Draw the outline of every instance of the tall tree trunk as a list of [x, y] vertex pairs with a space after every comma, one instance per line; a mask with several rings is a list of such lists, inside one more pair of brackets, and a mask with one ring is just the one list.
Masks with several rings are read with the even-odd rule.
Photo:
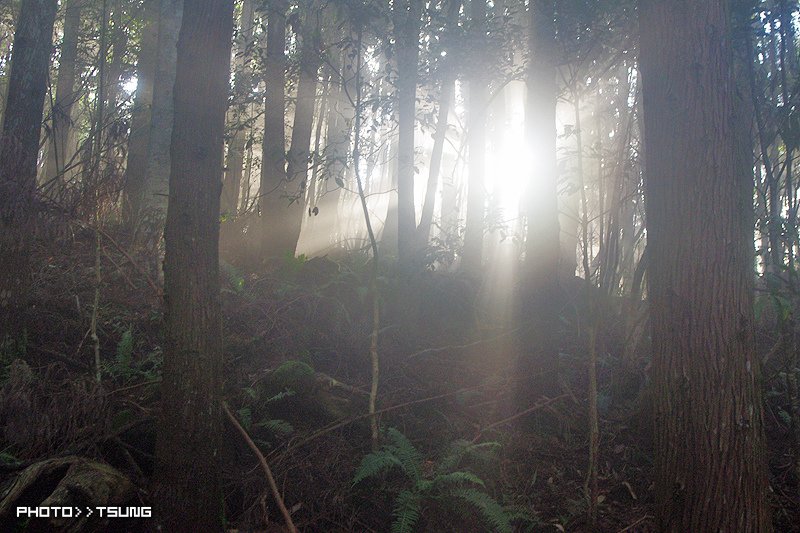
[[398, 258], [401, 265], [408, 265], [413, 261], [416, 227], [414, 182], [415, 178], [414, 157], [415, 142], [414, 133], [416, 118], [416, 96], [419, 47], [420, 2], [416, 0], [406, 0], [395, 4], [394, 21], [396, 38], [398, 46], [397, 53], [398, 78], [397, 83], [398, 115], [398, 169], [397, 178]]
[[422, 247], [427, 245], [430, 234], [434, 211], [436, 195], [438, 190], [439, 178], [441, 171], [444, 148], [448, 127], [448, 120], [454, 89], [454, 76], [447, 74], [443, 80], [439, 100], [439, 108], [429, 171], [428, 181], [417, 234], [418, 241], [417, 246]]
[[165, 271], [165, 351], [162, 390], [162, 410], [156, 444], [156, 461], [153, 497], [159, 522], [170, 532], [223, 531], [223, 511], [220, 472], [221, 397], [223, 377], [218, 245], [220, 184], [222, 179], [225, 118], [227, 103], [233, 18], [233, 0], [194, 0], [186, 3], [178, 43], [177, 69], [174, 93], [174, 123], [171, 146], [170, 200], [167, 213]]
[[287, 154], [287, 179], [296, 197], [286, 214], [286, 249], [295, 252], [298, 242], [306, 206], [305, 198], [307, 186], [310, 157], [310, 145], [313, 125], [319, 62], [319, 44], [315, 36], [320, 28], [314, 23], [316, 7], [316, 2], [312, 0], [306, 7], [301, 25], [301, 59], [297, 95], [290, 147]]
[[752, 168], [737, 151], [733, 88], [730, 3], [724, 0], [688, 3], [676, 0], [646, 0], [640, 5], [641, 65], [643, 88], [646, 199], [650, 261], [648, 274], [654, 359], [653, 366], [655, 414], [655, 509], [662, 532], [725, 531], [764, 532], [770, 530], [758, 356], [754, 348], [752, 292], [753, 288]]
[[63, 38], [59, 63], [58, 77], [55, 98], [52, 111], [52, 135], [47, 156], [44, 175], [45, 181], [55, 193], [59, 189], [58, 185], [64, 181], [65, 167], [71, 156], [70, 151], [70, 136], [72, 129], [72, 123], [71, 118], [73, 105], [77, 99], [75, 88], [77, 55], [83, 0], [69, 0], [65, 6]]
[[[486, 120], [487, 116], [488, 96], [487, 61], [484, 52], [478, 52], [472, 64], [468, 83], [468, 185], [467, 208], [462, 265], [465, 271], [473, 275], [479, 275], [482, 263], [486, 204], [485, 176]], [[485, 0], [470, 0], [469, 12], [472, 28], [473, 45], [482, 50], [486, 47], [485, 39], [487, 6]]]
[[49, 63], [58, 0], [23, 0], [16, 29], [9, 76], [7, 105], [0, 137], [0, 331], [9, 332], [9, 320], [18, 311], [25, 309], [24, 301], [27, 297], [29, 284], [29, 238], [34, 221], [33, 204], [36, 184], [37, 162]]
[[270, 4], [268, 13], [267, 44], [265, 75], [266, 84], [260, 196], [260, 215], [258, 236], [261, 261], [265, 257], [282, 257], [288, 250], [284, 249], [283, 223], [288, 216], [287, 209], [289, 201], [286, 195], [285, 119], [286, 33], [286, 12], [288, 5], [282, 0]]
[[[527, 235], [519, 307], [520, 316], [530, 320], [529, 326], [524, 329], [519, 374], [529, 377], [522, 382], [518, 391], [518, 400], [523, 406], [543, 395], [552, 396], [560, 391], [558, 358], [559, 348], [559, 314], [562, 298], [559, 282], [560, 237], [557, 189], [556, 112], [558, 89], [556, 82], [555, 49], [555, 0], [532, 0], [530, 6], [531, 23], [529, 40], [530, 56], [527, 75], [528, 95], [526, 103], [526, 135], [531, 151], [533, 173], [530, 177], [523, 209], [527, 219]], [[578, 174], [582, 172], [580, 159], [578, 159]], [[581, 149], [578, 141], [579, 157]]]
[[170, 149], [170, 141], [172, 134], [174, 107], [173, 106], [173, 89], [175, 82], [176, 71], [177, 41], [182, 19], [183, 0], [160, 0], [157, 63], [156, 73], [154, 78], [150, 130], [147, 150], [146, 189], [144, 196], [144, 215], [146, 226], [145, 230], [153, 247], [160, 241], [166, 216], [169, 194], [169, 178], [171, 166]]
[[[244, 155], [248, 131], [247, 123], [249, 119], [249, 95], [252, 91], [252, 79], [249, 59], [252, 55], [249, 49], [252, 45], [254, 29], [254, 15], [253, 0], [243, 0], [239, 34], [234, 51], [235, 57], [234, 100], [229, 113], [230, 122], [229, 127], [233, 130], [228, 149], [228, 156], [221, 200], [221, 213], [228, 218], [233, 218], [237, 215], [244, 163]], [[226, 227], [232, 224], [223, 224], [223, 234]]]
[[131, 130], [128, 142], [128, 155], [124, 181], [123, 220], [131, 235], [135, 237], [145, 199], [149, 140], [151, 132], [151, 125], [154, 82], [157, 68], [160, 0], [145, 0], [143, 7], [143, 24], [140, 42], [140, 51], [137, 64], [137, 85], [131, 120]]

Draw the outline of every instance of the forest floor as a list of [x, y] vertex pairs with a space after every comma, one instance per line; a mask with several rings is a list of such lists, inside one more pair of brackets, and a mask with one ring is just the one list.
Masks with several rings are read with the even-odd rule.
[[[623, 303], [609, 299], [599, 327], [600, 350], [598, 354], [600, 435], [599, 504], [596, 524], [589, 523], [586, 490], [588, 448], [586, 316], [577, 311], [562, 313], [559, 395], [521, 405], [514, 399], [522, 378], [515, 362], [521, 352], [516, 334], [525, 323], [495, 323], [475, 308], [477, 289], [467, 278], [445, 272], [425, 272], [405, 280], [386, 266], [379, 280], [383, 312], [380, 334], [381, 375], [378, 406], [381, 426], [410, 446], [421, 484], [396, 469], [352, 483], [371, 450], [367, 398], [370, 382], [369, 337], [372, 330], [366, 258], [355, 252], [341, 259], [287, 259], [276, 267], [250, 272], [222, 265], [226, 402], [266, 456], [300, 531], [341, 532], [386, 532], [398, 514], [398, 496], [411, 490], [420, 496], [420, 517], [414, 531], [490, 532], [494, 501], [516, 531], [655, 531], [651, 476], [653, 458], [647, 387], [648, 352], [646, 335], [623, 357], [624, 347], [635, 341], [624, 333], [631, 322]], [[125, 475], [134, 485], [128, 505], [149, 505], [147, 486], [152, 473], [161, 362], [162, 325], [160, 284], [142, 255], [127, 252], [110, 234], [101, 238], [99, 249], [89, 233], [74, 235], [70, 243], [37, 248], [34, 292], [25, 334], [7, 338], [0, 347], [0, 497], [25, 468], [50, 458], [77, 455], [106, 462]], [[231, 531], [281, 531], [281, 518], [256, 459], [235, 429], [226, 423], [223, 438], [226, 519]], [[766, 373], [766, 417], [775, 529], [800, 532], [800, 496], [781, 372]], [[467, 503], [456, 489], [433, 490], [443, 474], [469, 471], [474, 500]], [[150, 531], [153, 525], [144, 519], [84, 523], [81, 530]], [[52, 476], [41, 478], [17, 505], [36, 505], [60, 480]], [[581, 309], [587, 294], [576, 289], [571, 309]], [[101, 384], [95, 380], [95, 347], [101, 355]], [[99, 291], [93, 268], [98, 248], [101, 266]], [[760, 338], [765, 353], [773, 346], [766, 332]], [[97, 342], [92, 339], [92, 319], [96, 319]]]

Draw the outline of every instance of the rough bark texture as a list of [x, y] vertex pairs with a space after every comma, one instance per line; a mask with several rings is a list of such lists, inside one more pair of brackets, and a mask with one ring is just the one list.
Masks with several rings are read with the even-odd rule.
[[484, 56], [486, 17], [487, 8], [485, 0], [470, 0], [469, 13], [473, 30], [473, 45], [477, 48], [469, 76], [468, 93], [468, 188], [466, 222], [464, 241], [463, 268], [467, 272], [476, 276], [481, 269], [486, 208], [485, 171], [486, 126], [488, 95], [488, 86], [486, 60]]
[[140, 51], [137, 64], [137, 86], [132, 113], [131, 128], [128, 144], [128, 154], [124, 185], [123, 219], [131, 234], [135, 234], [143, 208], [145, 198], [149, 140], [151, 132], [151, 124], [154, 83], [157, 67], [160, 0], [147, 0], [143, 6], [144, 22], [140, 44]]
[[154, 82], [151, 119], [151, 131], [149, 137], [144, 215], [147, 235], [153, 235], [155, 239], [160, 240], [166, 214], [169, 194], [170, 156], [170, 143], [173, 121], [173, 90], [175, 79], [177, 48], [177, 39], [181, 24], [183, 0], [161, 0], [160, 4], [157, 66]]
[[234, 0], [196, 0], [186, 3], [179, 37], [175, 89], [175, 106], [171, 153], [170, 199], [167, 213], [165, 271], [165, 350], [162, 389], [162, 411], [156, 445], [156, 462], [153, 498], [160, 523], [170, 532], [223, 531], [223, 511], [219, 463], [219, 438], [221, 430], [222, 352], [218, 245], [220, 184], [222, 180], [224, 127], [227, 102]]
[[266, 62], [264, 75], [266, 83], [260, 197], [260, 226], [258, 235], [262, 257], [281, 257], [288, 251], [282, 224], [288, 216], [289, 200], [287, 196], [289, 192], [286, 187], [285, 121], [286, 31], [286, 2], [279, 1], [271, 4], [268, 12], [267, 45]]
[[48, 152], [44, 176], [46, 182], [53, 180], [51, 187], [55, 188], [56, 183], [63, 181], [63, 175], [65, 166], [73, 154], [69, 153], [69, 141], [72, 124], [71, 118], [73, 105], [77, 98], [75, 89], [76, 65], [83, 0], [71, 0], [65, 5], [64, 24], [64, 33], [59, 60], [59, 67], [55, 98], [52, 111], [51, 141]]
[[414, 182], [415, 178], [414, 159], [415, 140], [414, 135], [416, 112], [416, 94], [418, 73], [420, 6], [418, 0], [408, 0], [395, 3], [394, 23], [398, 47], [397, 56], [398, 75], [397, 86], [398, 112], [398, 142], [397, 205], [398, 227], [398, 257], [401, 265], [406, 265], [413, 261], [416, 227]]
[[641, 4], [641, 58], [646, 156], [645, 179], [648, 223], [649, 287], [652, 326], [655, 417], [655, 497], [661, 530], [673, 532], [698, 531], [761, 532], [770, 530], [764, 451], [758, 360], [754, 351], [752, 292], [753, 246], [751, 221], [752, 191], [748, 166], [736, 151], [729, 4], [723, 0], [701, 2], [647, 0]]
[[25, 308], [29, 279], [29, 234], [33, 220], [33, 203], [36, 185], [37, 163], [44, 99], [47, 86], [47, 76], [57, 4], [57, 0], [23, 0], [16, 28], [9, 80], [7, 104], [0, 140], [0, 331], [8, 332], [6, 321], [17, 311]]

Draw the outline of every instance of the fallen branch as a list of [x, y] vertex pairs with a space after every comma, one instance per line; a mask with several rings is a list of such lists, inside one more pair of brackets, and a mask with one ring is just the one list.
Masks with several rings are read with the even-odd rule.
[[477, 386], [461, 389], [451, 392], [425, 398], [406, 402], [396, 405], [377, 410], [373, 413], [368, 413], [349, 418], [333, 424], [321, 429], [295, 444], [288, 447], [283, 453], [284, 455], [304, 446], [310, 442], [324, 435], [355, 422], [395, 410], [410, 406], [428, 402], [460, 394], [485, 387], [486, 383]]
[[559, 400], [571, 396], [567, 393], [548, 399], [529, 408], [497, 422], [491, 424], [479, 430], [478, 432], [471, 442], [476, 443], [482, 434], [486, 431], [505, 424], [526, 415], [543, 408]]
[[290, 513], [286, 507], [270, 468], [264, 456], [248, 434], [235, 417], [225, 402], [222, 405], [224, 411], [230, 421], [234, 425], [248, 445], [257, 457], [265, 473], [269, 485], [280, 510], [284, 518], [287, 527], [290, 533], [297, 533], [298, 531], [292, 520]]
[[435, 348], [430, 348], [419, 351], [406, 356], [407, 360], [423, 355], [437, 353], [445, 351], [469, 348], [475, 346], [493, 341], [513, 334], [521, 330], [523, 326], [504, 332], [492, 337], [471, 342], [466, 344], [456, 345], [451, 345]]

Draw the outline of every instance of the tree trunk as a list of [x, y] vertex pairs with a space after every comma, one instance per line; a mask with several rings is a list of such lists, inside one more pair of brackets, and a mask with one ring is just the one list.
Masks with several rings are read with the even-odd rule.
[[657, 516], [662, 532], [709, 531], [765, 532], [770, 530], [758, 356], [755, 352], [753, 332], [753, 251], [751, 166], [737, 151], [729, 1], [719, 0], [697, 2], [645, 0], [640, 7], [644, 123], [646, 199], [650, 261], [649, 277], [655, 404], [655, 496]]
[[123, 211], [123, 220], [130, 234], [135, 237], [140, 219], [145, 196], [149, 140], [151, 132], [151, 124], [154, 82], [157, 67], [160, 0], [146, 0], [143, 6], [143, 25], [140, 43], [140, 51], [137, 64], [137, 86], [132, 113], [130, 134], [128, 142], [128, 153], [124, 184]]
[[281, 0], [270, 4], [268, 15], [267, 44], [265, 75], [266, 84], [260, 196], [260, 227], [258, 232], [260, 260], [266, 257], [281, 257], [286, 253], [283, 224], [288, 216], [287, 209], [290, 200], [286, 197], [285, 114], [286, 35], [286, 3]]
[[166, 227], [165, 286], [165, 351], [162, 390], [162, 409], [157, 437], [153, 497], [159, 522], [170, 532], [223, 531], [223, 512], [220, 472], [221, 397], [223, 376], [218, 244], [220, 183], [222, 179], [225, 118], [227, 103], [233, 18], [233, 0], [194, 0], [186, 3], [178, 42], [169, 202]]
[[312, 0], [306, 8], [301, 27], [301, 60], [294, 119], [290, 147], [287, 154], [287, 180], [296, 196], [286, 215], [286, 248], [295, 251], [299, 240], [303, 217], [306, 211], [305, 197], [307, 186], [310, 157], [310, 146], [313, 124], [319, 61], [319, 44], [315, 36], [318, 30], [313, 21], [315, 17], [316, 3]]
[[[527, 219], [527, 236], [522, 277], [523, 289], [520, 293], [519, 314], [530, 323], [524, 330], [519, 373], [529, 378], [522, 382], [517, 396], [521, 406], [528, 405], [542, 395], [551, 396], [560, 392], [558, 359], [559, 347], [559, 314], [562, 298], [559, 282], [560, 243], [557, 194], [556, 107], [558, 95], [555, 61], [555, 0], [531, 0], [530, 57], [527, 74], [526, 133], [531, 152], [533, 173], [530, 177], [523, 209]], [[579, 141], [578, 146], [579, 158], [581, 149]], [[579, 175], [581, 163], [580, 158], [578, 163]]]
[[147, 168], [144, 216], [146, 226], [145, 230], [153, 247], [160, 241], [166, 215], [169, 195], [169, 178], [171, 165], [170, 150], [170, 141], [172, 134], [174, 107], [173, 106], [173, 90], [176, 72], [177, 40], [181, 24], [183, 0], [160, 0], [157, 67], [154, 80], [150, 131], [147, 153]]
[[398, 151], [397, 192], [398, 242], [398, 259], [401, 265], [409, 265], [413, 260], [415, 244], [416, 222], [414, 184], [415, 177], [414, 158], [414, 133], [416, 118], [416, 94], [418, 73], [420, 9], [419, 0], [408, 0], [395, 3], [394, 21], [396, 40], [398, 45], [397, 52], [398, 77], [397, 82], [398, 117]]
[[[482, 263], [482, 257], [486, 207], [485, 174], [486, 123], [488, 98], [487, 60], [483, 53], [477, 53], [474, 59], [469, 76], [468, 95], [468, 188], [466, 221], [462, 267], [468, 274], [479, 275]], [[469, 4], [469, 12], [472, 28], [473, 44], [480, 50], [486, 48], [485, 37], [487, 5], [485, 0], [471, 0]]]
[[[240, 22], [239, 36], [235, 50], [234, 99], [230, 112], [230, 122], [229, 127], [233, 130], [228, 149], [228, 156], [221, 200], [221, 214], [226, 218], [235, 218], [238, 213], [239, 197], [241, 186], [244, 162], [244, 154], [248, 130], [247, 123], [249, 119], [249, 96], [252, 91], [252, 79], [249, 60], [251, 56], [250, 47], [253, 41], [254, 19], [253, 0], [244, 0], [242, 4], [242, 12]], [[223, 224], [223, 235], [226, 227], [231, 224]]]
[[36, 184], [37, 164], [44, 101], [47, 85], [48, 70], [57, 5], [57, 0], [24, 0], [21, 6], [15, 36], [9, 76], [7, 105], [0, 137], [0, 331], [9, 332], [9, 321], [17, 311], [24, 310], [29, 286], [29, 236], [34, 222], [33, 205]]
[[64, 180], [65, 167], [68, 161], [70, 141], [72, 108], [78, 96], [75, 90], [76, 65], [83, 0], [70, 0], [66, 3], [64, 19], [64, 28], [55, 98], [52, 111], [52, 135], [47, 157], [44, 175], [45, 183], [56, 194], [60, 185]]

